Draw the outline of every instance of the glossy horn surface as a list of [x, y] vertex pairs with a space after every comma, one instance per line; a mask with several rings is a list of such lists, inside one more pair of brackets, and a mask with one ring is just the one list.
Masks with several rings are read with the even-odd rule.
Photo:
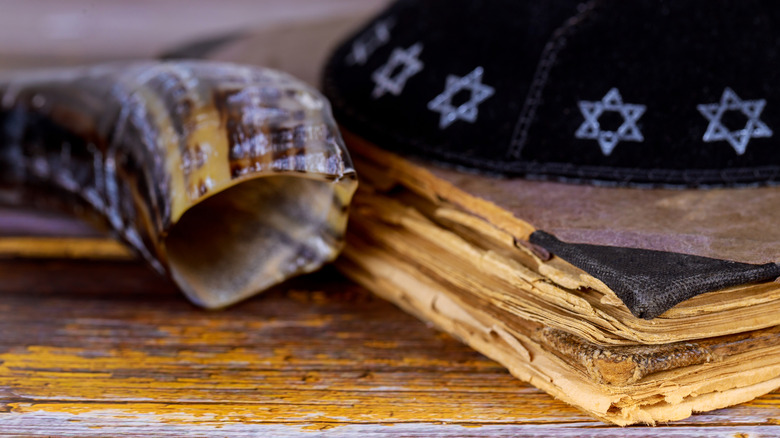
[[335, 258], [342, 247], [349, 204], [357, 183], [354, 170], [331, 113], [329, 103], [315, 90], [286, 74], [263, 68], [193, 61], [113, 64], [77, 69], [16, 72], [0, 79], [0, 201], [9, 204], [32, 204], [66, 209], [107, 226], [159, 271], [168, 274], [194, 303], [210, 308], [224, 307], [298, 274], [312, 271]]

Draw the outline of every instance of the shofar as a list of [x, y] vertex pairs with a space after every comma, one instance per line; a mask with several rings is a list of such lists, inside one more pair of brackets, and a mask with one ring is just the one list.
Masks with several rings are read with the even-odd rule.
[[262, 68], [203, 62], [111, 64], [79, 69], [16, 72], [0, 80], [0, 202], [10, 204], [31, 204], [65, 208], [109, 227], [160, 272], [167, 273], [193, 302], [210, 309], [232, 304], [292, 276], [314, 270], [334, 258], [342, 248], [349, 204], [357, 185], [354, 169], [331, 115], [329, 103], [315, 90], [286, 74]]

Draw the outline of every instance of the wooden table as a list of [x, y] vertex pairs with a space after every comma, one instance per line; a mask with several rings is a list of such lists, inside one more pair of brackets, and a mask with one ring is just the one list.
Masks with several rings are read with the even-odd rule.
[[[190, 305], [173, 286], [136, 261], [44, 258], [45, 240], [21, 241], [2, 237], [2, 219], [12, 216], [6, 209], [0, 214], [0, 285], [0, 436], [36, 435], [43, 436], [276, 436], [300, 434], [362, 437], [383, 434], [395, 436], [642, 436], [689, 437], [780, 436], [780, 391], [740, 406], [700, 415], [667, 426], [618, 428], [607, 426], [511, 377], [503, 368], [446, 335], [441, 334], [341, 277], [332, 269], [291, 282], [222, 312], [208, 312]], [[129, 56], [146, 56], [190, 36], [201, 16], [217, 20], [203, 28], [215, 31], [245, 25], [255, 10], [254, 28], [294, 15], [288, 9], [294, 6], [307, 18], [351, 10], [364, 14], [385, 0], [330, 0], [326, 9], [321, 0], [229, 0], [226, 5], [235, 9], [216, 16], [193, 13], [217, 5], [204, 0], [189, 3], [182, 20], [169, 19], [184, 0], [157, 2], [66, 0], [10, 3], [0, 0], [0, 67], [76, 62], [113, 55], [118, 46]], [[312, 81], [318, 61], [280, 58], [251, 46], [252, 55], [263, 61], [269, 60]], [[171, 26], [141, 26], [144, 17], [171, 22]], [[41, 23], [49, 24], [54, 40], [36, 33]], [[87, 31], [81, 30], [81, 21], [103, 23]], [[6, 220], [5, 234], [21, 232]], [[160, 13], [138, 12], [156, 6]]]
[[700, 415], [667, 426], [619, 428], [606, 426], [512, 377], [497, 364], [345, 280], [333, 268], [292, 282], [224, 311], [208, 312], [190, 305], [172, 285], [135, 261], [23, 259], [0, 260], [0, 435], [138, 436], [260, 436], [328, 433], [339, 436], [403, 435], [412, 436], [743, 436], [775, 436], [780, 434], [780, 391], [744, 405]]

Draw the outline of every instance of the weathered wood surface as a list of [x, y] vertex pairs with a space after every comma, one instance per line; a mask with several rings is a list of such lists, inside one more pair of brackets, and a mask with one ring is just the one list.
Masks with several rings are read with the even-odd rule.
[[416, 436], [769, 436], [780, 435], [780, 391], [744, 405], [700, 415], [668, 426], [623, 428], [608, 427], [510, 376], [503, 368], [446, 335], [433, 331], [420, 322], [347, 281], [331, 270], [292, 282], [223, 312], [207, 312], [191, 306], [171, 285], [137, 262], [35, 259], [5, 259], [0, 266], [0, 435], [91, 436], [134, 436], [142, 433], [158, 436], [246, 436], [326, 433], [341, 436], [399, 435]]

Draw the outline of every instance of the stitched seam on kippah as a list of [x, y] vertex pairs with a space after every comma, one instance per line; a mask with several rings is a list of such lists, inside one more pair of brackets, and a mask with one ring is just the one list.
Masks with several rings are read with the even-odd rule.
[[513, 134], [507, 154], [508, 157], [519, 158], [527, 139], [531, 124], [535, 118], [537, 109], [541, 102], [541, 97], [549, 79], [550, 73], [559, 53], [566, 45], [567, 39], [580, 24], [584, 22], [595, 8], [599, 0], [590, 0], [575, 16], [568, 18], [563, 25], [554, 31], [550, 40], [546, 44], [539, 62], [525, 102]]

